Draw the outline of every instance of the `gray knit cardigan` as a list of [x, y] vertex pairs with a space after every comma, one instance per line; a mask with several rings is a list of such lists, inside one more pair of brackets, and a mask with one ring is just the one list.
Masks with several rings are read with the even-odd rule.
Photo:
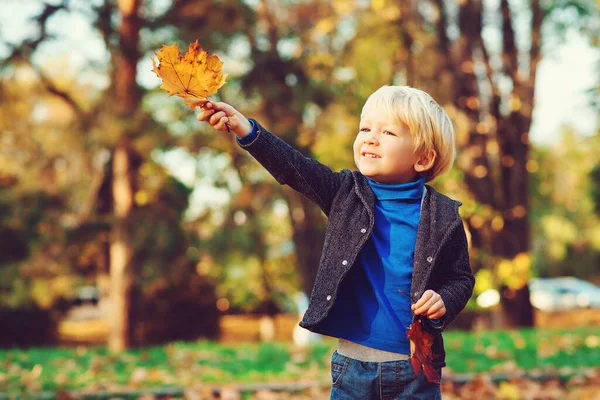
[[[338, 289], [343, 278], [354, 265], [360, 250], [373, 231], [375, 197], [366, 179], [360, 172], [345, 170], [335, 172], [316, 161], [306, 157], [253, 120], [256, 125], [256, 138], [249, 143], [240, 145], [268, 170], [279, 183], [288, 185], [318, 205], [328, 218], [328, 222], [323, 250], [308, 309], [299, 325], [314, 332], [319, 332], [319, 324], [326, 316], [337, 298]], [[466, 235], [458, 209], [461, 203], [453, 200], [426, 185], [426, 193], [423, 200], [415, 250], [411, 290], [412, 301], [416, 302], [426, 289], [432, 289], [441, 295], [447, 311], [440, 324], [435, 325], [425, 318], [421, 318], [425, 328], [435, 335], [432, 351], [438, 356], [434, 359], [434, 367], [445, 366], [445, 354], [441, 332], [451, 323], [465, 306], [472, 294], [474, 278], [470, 267]]]

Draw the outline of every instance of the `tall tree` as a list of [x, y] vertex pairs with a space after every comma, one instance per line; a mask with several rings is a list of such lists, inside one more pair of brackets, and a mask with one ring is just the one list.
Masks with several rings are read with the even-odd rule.
[[[457, 165], [463, 173], [466, 186], [479, 206], [479, 211], [466, 217], [476, 254], [474, 261], [475, 269], [493, 264], [500, 284], [503, 321], [506, 326], [532, 326], [534, 322], [527, 283], [531, 267], [530, 238], [529, 174], [534, 166], [530, 161], [530, 147], [529, 134], [535, 102], [535, 89], [538, 66], [542, 58], [542, 28], [545, 22], [552, 20], [552, 12], [572, 8], [584, 18], [595, 13], [592, 5], [581, 2], [565, 2], [545, 9], [539, 0], [533, 0], [516, 4], [501, 0], [497, 8], [481, 0], [467, 0], [458, 2], [458, 8], [453, 12], [454, 2], [435, 0], [436, 11], [429, 15], [422, 13], [420, 18], [437, 33], [435, 40], [438, 60], [436, 74], [431, 83], [437, 85], [440, 99], [447, 98], [445, 105], [455, 118], [460, 149]], [[484, 38], [485, 29], [499, 32], [499, 44]], [[524, 33], [517, 38], [517, 28]]]
[[[140, 131], [139, 118], [134, 118], [140, 103], [140, 92], [136, 83], [136, 71], [139, 58], [140, 0], [121, 0], [117, 3], [121, 26], [114, 32], [111, 24], [114, 8], [113, 2], [106, 0], [95, 12], [97, 26], [104, 37], [108, 50], [112, 52], [112, 87], [102, 101], [87, 107], [81, 105], [88, 99], [80, 100], [74, 92], [60, 87], [43, 69], [36, 66], [31, 59], [38, 47], [51, 36], [47, 33], [47, 22], [59, 12], [71, 12], [69, 2], [65, 1], [56, 5], [45, 4], [36, 19], [39, 27], [39, 34], [37, 38], [25, 41], [15, 48], [8, 58], [7, 63], [26, 62], [34, 69], [47, 92], [62, 100], [70, 109], [74, 117], [73, 130], [83, 136], [81, 142], [84, 149], [90, 152], [89, 163], [86, 169], [91, 172], [99, 171], [98, 179], [93, 179], [87, 205], [80, 210], [76, 223], [81, 223], [92, 213], [103, 180], [112, 187], [107, 193], [112, 196], [106, 209], [114, 212], [115, 220], [111, 236], [108, 266], [110, 273], [111, 320], [110, 348], [114, 351], [121, 351], [130, 344], [131, 326], [130, 300], [131, 294], [131, 262], [133, 251], [128, 224], [134, 205], [134, 194], [137, 170], [140, 159], [131, 145], [130, 138]], [[110, 132], [117, 138], [115, 143], [103, 143], [112, 149], [111, 177], [103, 178], [104, 169], [91, 166], [95, 151], [101, 150], [91, 145], [94, 129], [100, 127], [101, 115], [105, 121], [115, 119], [118, 132]], [[118, 38], [117, 49], [113, 50], [111, 43], [115, 33]]]
[[[474, 244], [479, 249], [489, 250], [491, 254], [501, 259], [511, 261], [520, 256], [529, 264], [530, 237], [529, 220], [529, 192], [527, 163], [529, 159], [530, 144], [528, 134], [531, 125], [537, 68], [540, 58], [542, 11], [538, 0], [532, 1], [530, 5], [530, 29], [528, 65], [519, 67], [518, 60], [520, 53], [516, 43], [513, 14], [507, 0], [500, 0], [502, 46], [500, 67], [494, 70], [482, 35], [483, 27], [483, 3], [479, 0], [469, 0], [460, 4], [458, 19], [460, 34], [452, 47], [439, 48], [447, 59], [442, 62], [446, 65], [444, 73], [451, 73], [455, 81], [452, 100], [455, 107], [463, 112], [468, 119], [465, 130], [467, 137], [462, 146], [459, 166], [463, 170], [467, 186], [478, 202], [491, 208], [493, 214], [503, 223], [492, 226], [492, 219], [481, 225], [476, 217], [468, 220]], [[533, 315], [527, 283], [527, 269], [513, 285], [503, 281], [501, 301], [505, 324], [512, 326], [533, 326]], [[439, 26], [439, 44], [448, 43], [447, 24]], [[485, 80], [476, 76], [476, 64], [485, 65]], [[499, 86], [501, 78], [509, 80], [511, 89], [503, 92]], [[441, 4], [441, 21], [446, 21], [447, 9]], [[515, 267], [514, 274], [519, 273]]]
[[[497, 284], [502, 287], [502, 312], [506, 326], [531, 326], [534, 320], [527, 285], [531, 267], [530, 238], [529, 174], [536, 167], [530, 160], [529, 133], [535, 101], [535, 88], [538, 66], [542, 56], [542, 28], [549, 32], [543, 37], [550, 41], [556, 38], [565, 27], [564, 15], [578, 15], [573, 26], [588, 33], [594, 29], [593, 21], [599, 13], [590, 2], [572, 1], [544, 3], [537, 0], [512, 2], [501, 0], [496, 3], [481, 0], [447, 1], [382, 0], [371, 3], [370, 10], [359, 17], [355, 35], [347, 48], [346, 58], [350, 61], [360, 79], [349, 84], [359, 95], [362, 85], [375, 86], [392, 82], [418, 87], [432, 94], [445, 108], [455, 122], [459, 150], [455, 172], [436, 183], [463, 201], [462, 213], [470, 232], [472, 247], [472, 263], [475, 271], [481, 268], [493, 269]], [[390, 57], [387, 53], [390, 47], [395, 48]], [[568, 8], [573, 14], [564, 13]], [[390, 23], [381, 24], [382, 19]]]
[[119, 29], [119, 49], [114, 55], [114, 77], [115, 114], [120, 120], [119, 138], [112, 157], [112, 191], [115, 222], [112, 229], [110, 244], [110, 293], [112, 318], [108, 345], [111, 351], [120, 352], [127, 348], [131, 342], [134, 322], [132, 313], [133, 289], [132, 280], [135, 275], [133, 260], [134, 250], [128, 227], [134, 206], [134, 197], [139, 159], [130, 143], [130, 136], [137, 133], [136, 127], [126, 122], [136, 113], [140, 103], [140, 92], [136, 84], [137, 66], [139, 58], [138, 46], [139, 42], [140, 20], [139, 15], [141, 0], [118, 0], [118, 6], [121, 23]]
[[[55, 257], [55, 262], [60, 265], [77, 264], [78, 255], [73, 253], [74, 248], [93, 248], [93, 260], [89, 263], [97, 267], [101, 291], [108, 296], [112, 304], [108, 318], [111, 326], [109, 345], [112, 351], [120, 351], [134, 343], [134, 309], [140, 306], [135, 302], [140, 293], [140, 279], [133, 280], [146, 260], [139, 251], [144, 245], [136, 235], [136, 204], [154, 202], [157, 206], [169, 208], [173, 205], [166, 201], [148, 196], [148, 182], [142, 182], [147, 187], [141, 187], [138, 169], [153, 148], [165, 143], [164, 130], [159, 122], [151, 120], [141, 109], [142, 90], [136, 84], [138, 63], [140, 59], [140, 41], [142, 0], [106, 0], [83, 9], [77, 8], [67, 1], [54, 4], [42, 4], [40, 13], [34, 18], [39, 28], [39, 34], [32, 39], [27, 39], [15, 46], [3, 66], [8, 66], [7, 71], [20, 70], [22, 63], [29, 65], [39, 81], [39, 87], [45, 91], [44, 103], [38, 98], [39, 105], [51, 106], [52, 121], [63, 114], [68, 122], [59, 127], [61, 138], [71, 140], [76, 151], [71, 151], [66, 142], [54, 154], [49, 154], [44, 141], [36, 143], [35, 137], [31, 140], [37, 153], [31, 152], [32, 163], [43, 164], [38, 179], [48, 191], [55, 193], [63, 188], [55, 182], [66, 175], [77, 185], [67, 185], [69, 192], [63, 191], [65, 199], [61, 217], [68, 225], [44, 223], [59, 233], [47, 236], [57, 242], [60, 236], [63, 258]], [[32, 59], [40, 45], [50, 38], [48, 27], [54, 16], [64, 13], [76, 14], [82, 10], [100, 34], [111, 57], [107, 69], [109, 85], [108, 90], [98, 89], [92, 94], [89, 89], [82, 89], [77, 79], [61, 80], [46, 68], [37, 65]], [[36, 123], [36, 117], [28, 114], [34, 107], [21, 108], [22, 118], [47, 131], [53, 127], [47, 122]], [[68, 164], [72, 173], [58, 175], [56, 166]], [[157, 169], [152, 185], [167, 182]], [[190, 268], [175, 268], [183, 275], [190, 273]], [[25, 133], [15, 132], [15, 137], [27, 138], [27, 127]], [[177, 285], [181, 279], [170, 279], [170, 286]], [[62, 107], [57, 107], [45, 97], [54, 99]], [[17, 147], [29, 141], [18, 140]], [[44, 252], [37, 249], [31, 257]], [[178, 265], [186, 262], [177, 259]], [[107, 226], [111, 235], [106, 235]], [[77, 233], [69, 234], [70, 229]]]

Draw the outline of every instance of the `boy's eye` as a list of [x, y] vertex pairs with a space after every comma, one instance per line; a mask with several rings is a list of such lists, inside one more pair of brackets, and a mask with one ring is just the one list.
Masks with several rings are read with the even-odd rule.
[[392, 132], [388, 131], [384, 131], [383, 133], [384, 135], [388, 135], [397, 136]]
[[368, 132], [371, 130], [368, 128], [360, 128], [360, 132]]

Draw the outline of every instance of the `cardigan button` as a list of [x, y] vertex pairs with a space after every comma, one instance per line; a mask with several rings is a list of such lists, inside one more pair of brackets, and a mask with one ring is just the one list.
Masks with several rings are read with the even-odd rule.
[[433, 261], [433, 257], [429, 256], [428, 258], [427, 256], [427, 262], [431, 263]]
[[348, 261], [347, 260], [343, 260], [342, 262], [342, 266], [343, 264], [344, 266], [348, 264]]
[[367, 230], [364, 228], [363, 228], [359, 231], [364, 234], [364, 232], [365, 234]]
[[329, 301], [331, 300], [331, 295], [328, 295], [326, 299]]

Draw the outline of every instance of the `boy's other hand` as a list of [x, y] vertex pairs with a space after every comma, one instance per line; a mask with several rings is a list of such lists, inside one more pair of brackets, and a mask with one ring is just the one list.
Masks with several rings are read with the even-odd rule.
[[411, 307], [415, 315], [424, 315], [431, 319], [438, 319], [446, 314], [446, 310], [444, 302], [439, 294], [432, 290], [426, 290], [418, 301], [414, 304]]
[[222, 131], [231, 131], [239, 137], [242, 138], [248, 135], [252, 130], [252, 124], [242, 114], [229, 104], [222, 102], [215, 102], [209, 100], [200, 107], [200, 111], [197, 117], [198, 120], [207, 122], [216, 129]]

